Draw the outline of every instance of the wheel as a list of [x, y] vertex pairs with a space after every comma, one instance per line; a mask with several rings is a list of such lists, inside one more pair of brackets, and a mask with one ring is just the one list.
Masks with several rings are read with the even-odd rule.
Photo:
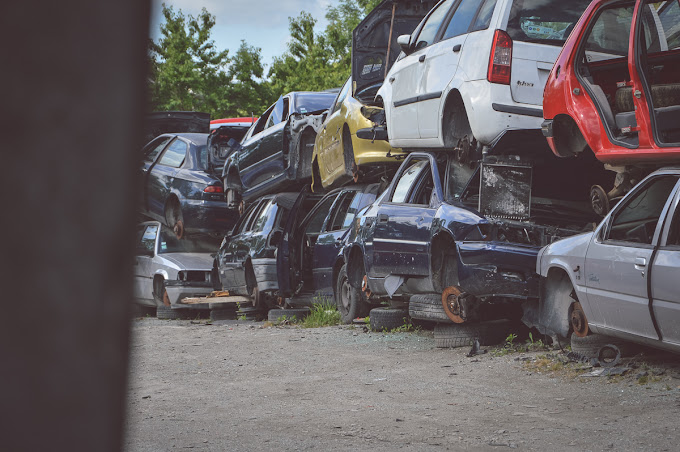
[[349, 176], [351, 176], [354, 182], [357, 183], [359, 178], [358, 168], [356, 164], [351, 135], [348, 128], [345, 127], [343, 131], [343, 156], [345, 169], [345, 173]]
[[441, 300], [441, 296], [435, 294], [431, 295], [415, 295], [410, 298], [409, 305], [409, 316], [416, 319], [432, 321], [451, 324], [452, 322], [444, 311]]
[[310, 312], [309, 308], [305, 307], [305, 308], [271, 309], [268, 313], [268, 320], [271, 322], [278, 322], [285, 318], [289, 320], [293, 319], [300, 320], [304, 319]]
[[176, 199], [171, 200], [166, 208], [165, 216], [167, 226], [171, 228], [175, 234], [178, 239], [182, 238], [184, 234], [184, 230], [183, 217], [179, 203]]
[[479, 340], [480, 345], [486, 346], [499, 344], [508, 337], [511, 324], [510, 320], [496, 320], [492, 321], [470, 324], [449, 324], [451, 325], [440, 324], [436, 325], [434, 331], [435, 346], [439, 348], [453, 348], [470, 346], [475, 339]]
[[175, 320], [187, 318], [189, 314], [187, 309], [174, 309], [169, 306], [162, 305], [157, 307], [156, 312], [156, 316], [158, 319], [169, 320]]
[[616, 338], [592, 333], [584, 337], [579, 337], [573, 334], [571, 337], [571, 345], [572, 351], [588, 358], [607, 358], [599, 355], [600, 349], [608, 345], [615, 345], [620, 351], [622, 357], [631, 356], [635, 354], [639, 351], [639, 346], [630, 342]]
[[596, 185], [591, 188], [590, 194], [591, 204], [593, 210], [598, 216], [603, 217], [608, 213], [610, 209], [610, 205], [608, 195], [602, 187], [598, 185]]
[[365, 316], [369, 309], [368, 303], [364, 301], [361, 291], [352, 287], [347, 276], [347, 268], [344, 264], [339, 272], [336, 282], [335, 301], [340, 314], [342, 323], [349, 324], [356, 318]]
[[404, 309], [398, 309], [382, 307], [371, 309], [369, 314], [370, 320], [370, 325], [372, 330], [376, 331], [391, 330], [405, 325], [409, 321], [408, 311]]

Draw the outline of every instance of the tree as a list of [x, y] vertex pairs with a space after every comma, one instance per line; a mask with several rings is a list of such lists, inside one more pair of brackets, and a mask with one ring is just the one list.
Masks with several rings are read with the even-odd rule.
[[203, 111], [213, 114], [227, 110], [228, 104], [226, 89], [229, 83], [228, 75], [224, 70], [229, 62], [228, 51], [218, 51], [210, 38], [211, 30], [215, 23], [215, 17], [204, 8], [196, 18], [191, 15], [185, 17], [181, 10], [175, 12], [172, 7], [163, 4], [163, 14], [165, 21], [161, 26], [161, 36], [157, 42], [151, 41], [149, 50], [151, 62], [150, 81], [151, 107], [155, 110], [186, 110]]
[[228, 76], [230, 83], [228, 90], [230, 105], [224, 116], [249, 116], [253, 114], [258, 115], [277, 99], [272, 93], [269, 84], [263, 80], [264, 70], [262, 63], [261, 49], [248, 45], [243, 39], [239, 48], [231, 62], [228, 69]]

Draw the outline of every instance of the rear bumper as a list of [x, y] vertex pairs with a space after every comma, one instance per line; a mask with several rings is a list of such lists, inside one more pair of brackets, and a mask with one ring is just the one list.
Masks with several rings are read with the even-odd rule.
[[233, 209], [229, 209], [225, 201], [190, 200], [186, 200], [182, 207], [185, 230], [188, 232], [201, 233], [216, 233], [223, 235], [232, 229], [238, 218], [238, 212]]

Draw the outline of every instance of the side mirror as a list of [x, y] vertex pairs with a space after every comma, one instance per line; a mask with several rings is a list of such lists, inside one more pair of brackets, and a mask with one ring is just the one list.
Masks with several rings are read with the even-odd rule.
[[407, 54], [411, 53], [411, 48], [410, 43], [411, 39], [411, 35], [401, 35], [397, 38], [397, 42], [400, 46], [403, 52]]

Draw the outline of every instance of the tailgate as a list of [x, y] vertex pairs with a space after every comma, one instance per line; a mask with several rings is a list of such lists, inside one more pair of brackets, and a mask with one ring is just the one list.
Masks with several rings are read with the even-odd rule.
[[513, 45], [513, 52], [511, 78], [511, 89], [512, 97], [515, 102], [542, 106], [544, 88], [551, 70], [561, 50], [561, 47], [527, 42], [515, 41]]

